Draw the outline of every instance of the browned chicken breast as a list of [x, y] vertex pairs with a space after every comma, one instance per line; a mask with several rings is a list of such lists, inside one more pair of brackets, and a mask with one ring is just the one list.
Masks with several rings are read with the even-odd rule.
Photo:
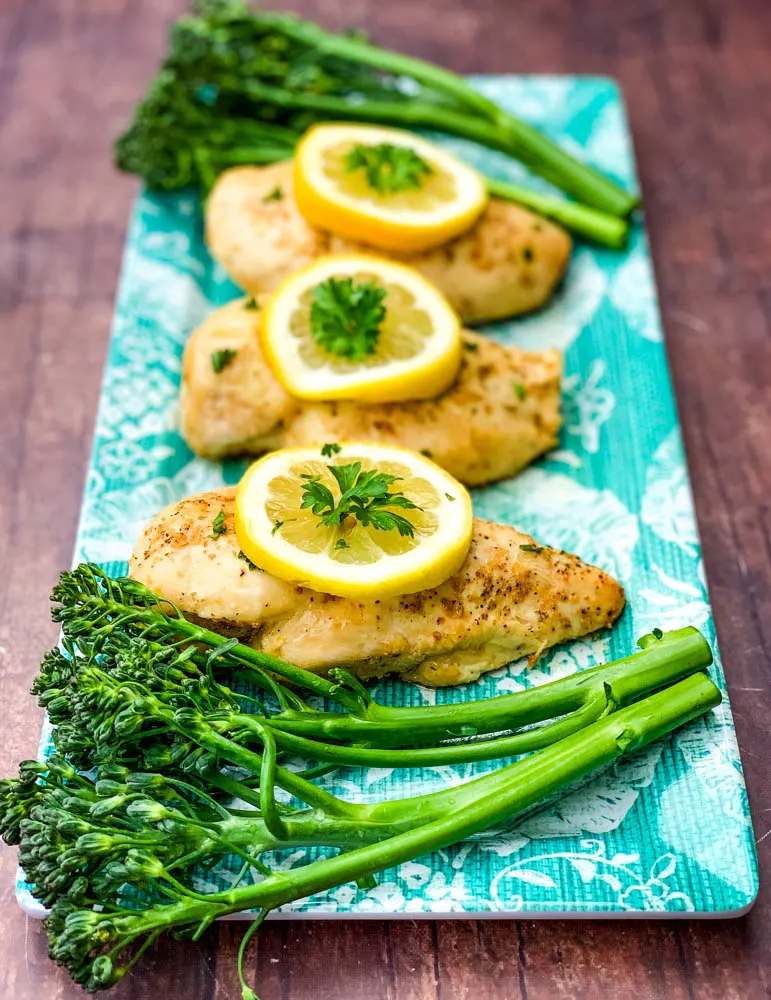
[[[262, 650], [319, 673], [339, 664], [366, 679], [396, 672], [405, 679], [433, 687], [463, 684], [524, 655], [536, 659], [544, 649], [612, 625], [622, 612], [625, 600], [622, 586], [604, 572], [567, 553], [546, 547], [531, 550], [533, 539], [511, 527], [476, 520], [470, 553], [461, 569], [437, 589], [367, 603], [317, 593], [277, 579], [239, 559], [233, 519], [235, 489], [231, 488], [189, 498], [164, 509], [147, 525], [136, 546], [130, 564], [131, 575], [180, 607], [183, 613], [212, 624]], [[226, 533], [212, 539], [212, 521], [224, 509]]]
[[[561, 357], [558, 351], [530, 352], [503, 346], [468, 331], [464, 333], [464, 358], [457, 381], [448, 392], [435, 399], [395, 404], [366, 404], [354, 402], [305, 402], [289, 396], [275, 379], [263, 357], [258, 338], [259, 311], [244, 308], [243, 299], [217, 310], [193, 334], [185, 350], [181, 402], [181, 432], [196, 454], [210, 458], [259, 453], [285, 446], [312, 445], [351, 439], [397, 444], [428, 453], [432, 459], [465, 484], [476, 485], [513, 475], [556, 444], [561, 421], [559, 409]], [[229, 364], [217, 374], [212, 368], [212, 354], [225, 348], [236, 352]]]
[[[221, 174], [210, 194], [206, 205], [206, 239], [211, 254], [242, 288], [254, 295], [271, 291], [287, 276], [323, 254], [365, 250], [399, 260], [419, 270], [441, 290], [465, 322], [472, 324], [523, 314], [542, 306], [549, 299], [565, 270], [571, 251], [570, 237], [560, 227], [518, 205], [493, 198], [477, 223], [466, 233], [434, 250], [402, 255], [378, 250], [310, 227], [298, 211], [293, 194], [293, 168], [291, 160], [267, 167], [238, 166]], [[282, 198], [267, 198], [278, 189]]]

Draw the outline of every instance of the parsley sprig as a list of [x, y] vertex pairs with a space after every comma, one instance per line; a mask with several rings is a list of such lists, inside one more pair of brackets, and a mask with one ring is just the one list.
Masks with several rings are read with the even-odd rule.
[[328, 465], [327, 468], [336, 481], [340, 490], [340, 498], [336, 503], [334, 493], [321, 480], [321, 476], [302, 475], [304, 480], [301, 509], [309, 508], [320, 517], [321, 523], [327, 526], [341, 525], [347, 517], [353, 517], [364, 527], [373, 527], [378, 530], [397, 530], [401, 536], [414, 537], [414, 526], [408, 519], [390, 508], [421, 510], [417, 505], [400, 491], [391, 491], [390, 487], [401, 477], [379, 472], [375, 469], [362, 471], [361, 461], [345, 465]]
[[392, 194], [421, 188], [426, 177], [432, 173], [432, 167], [411, 148], [385, 143], [374, 145], [356, 144], [345, 156], [345, 168], [348, 173], [361, 169], [365, 171], [367, 183], [374, 190], [382, 194]]
[[338, 279], [331, 277], [313, 289], [310, 313], [310, 330], [318, 345], [325, 350], [340, 357], [354, 361], [362, 360], [376, 351], [381, 325], [387, 313], [383, 304], [386, 293], [384, 288], [372, 281], [355, 281], [350, 278]]

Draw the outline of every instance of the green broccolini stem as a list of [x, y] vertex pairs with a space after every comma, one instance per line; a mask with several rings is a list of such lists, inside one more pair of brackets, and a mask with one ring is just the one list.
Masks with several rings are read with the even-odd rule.
[[277, 773], [277, 752], [276, 743], [272, 733], [267, 727], [262, 726], [259, 731], [263, 746], [262, 763], [260, 769], [259, 797], [262, 819], [270, 833], [279, 840], [286, 837], [288, 832], [286, 824], [279, 811], [275, 796], [275, 785]]
[[[577, 199], [602, 211], [623, 217], [628, 216], [639, 203], [639, 199], [593, 168], [578, 161], [535, 128], [505, 111], [476, 91], [456, 74], [418, 59], [381, 49], [358, 39], [329, 34], [315, 24], [295, 18], [278, 15], [258, 14], [255, 19], [262, 26], [271, 28], [315, 47], [321, 52], [411, 78], [437, 91], [451, 95], [473, 113], [468, 124], [460, 127], [459, 115], [444, 118], [444, 109], [435, 108], [433, 121], [424, 122], [423, 127], [438, 129], [469, 138], [512, 155], [531, 169]], [[378, 118], [378, 111], [372, 111], [372, 118], [413, 124], [408, 111], [413, 102], [409, 102], [404, 109], [406, 115], [389, 119]], [[358, 117], [369, 117], [372, 104], [363, 102]]]
[[[367, 98], [356, 104], [344, 97], [301, 91], [294, 91], [251, 80], [237, 82], [237, 89], [257, 104], [266, 102], [283, 108], [317, 112], [329, 119], [365, 121], [413, 129], [433, 129], [475, 142], [504, 153], [510, 152], [510, 137], [504, 129], [452, 109], [417, 99], [404, 102]], [[225, 90], [229, 82], [236, 89], [236, 82], [225, 80]]]
[[489, 193], [494, 197], [519, 203], [560, 224], [570, 231], [579, 236], [614, 249], [622, 249], [626, 245], [629, 229], [628, 223], [617, 216], [582, 204], [535, 191], [513, 183], [487, 177], [486, 182]]
[[[661, 634], [661, 638], [650, 635], [640, 640], [642, 650], [611, 663], [586, 670], [527, 690], [475, 701], [429, 706], [395, 708], [372, 703], [354, 714], [330, 713], [313, 713], [306, 718], [303, 713], [282, 713], [270, 719], [271, 727], [288, 733], [381, 746], [398, 745], [406, 730], [415, 744], [511, 730], [567, 715], [582, 708], [592, 695], [609, 684], [617, 701], [622, 703], [665, 686], [711, 664], [712, 655], [708, 642], [696, 628], [688, 627]], [[234, 647], [229, 655], [248, 663], [249, 652], [242, 658], [240, 647]]]
[[[285, 768], [274, 765], [275, 784], [299, 799], [334, 816], [345, 816], [353, 814], [351, 805]], [[231, 763], [253, 772], [262, 773], [263, 756], [215, 732], [210, 728], [196, 736], [196, 742], [201, 746], [212, 751]], [[171, 721], [171, 726], [184, 735], [186, 728]], [[260, 796], [260, 806], [264, 806], [261, 787]]]
[[[65, 631], [77, 625], [80, 608], [85, 618], [94, 613], [101, 622], [101, 612], [162, 634], [175, 633], [197, 643], [223, 648], [222, 663], [256, 668], [255, 682], [265, 685], [265, 669], [317, 694], [335, 699], [346, 709], [344, 713], [286, 709], [264, 721], [285, 746], [295, 749], [310, 749], [279, 734], [366, 746], [359, 763], [376, 748], [426, 744], [491, 733], [502, 733], [565, 716], [567, 720], [554, 723], [560, 736], [571, 723], [570, 717], [609, 689], [616, 704], [623, 704], [712, 663], [709, 645], [697, 629], [688, 628], [641, 639], [642, 650], [608, 665], [597, 667], [526, 691], [460, 704], [390, 708], [362, 698], [361, 694], [274, 657], [187, 621], [180, 615], [162, 614], [160, 599], [134, 580], [109, 581], [96, 567], [84, 566], [64, 576], [55, 596], [63, 602], [62, 615]], [[549, 735], [545, 727], [498, 744], [493, 756], [507, 755], [535, 748]], [[442, 747], [437, 753], [455, 761], [484, 758], [479, 744], [467, 744], [463, 749]], [[353, 753], [317, 746], [318, 759], [354, 763]], [[428, 762], [430, 755], [406, 750], [405, 767]], [[248, 728], [253, 717], [244, 716], [244, 725]]]
[[[600, 690], [595, 697], [588, 700], [583, 707], [555, 722], [508, 736], [484, 740], [413, 749], [373, 748], [329, 744], [279, 731], [273, 733], [276, 744], [288, 751], [341, 765], [356, 766], [419, 767], [486, 761], [519, 755], [541, 749], [585, 727], [611, 708], [604, 692]], [[243, 721], [244, 728], [252, 727], [247, 716]], [[266, 728], [273, 729], [271, 721]]]
[[277, 873], [256, 884], [221, 893], [208, 901], [187, 900], [162, 908], [158, 915], [146, 910], [144, 933], [193, 923], [248, 909], [272, 909], [295, 900], [371, 875], [457, 842], [498, 823], [506, 821], [625, 754], [640, 749], [720, 703], [721, 693], [706, 675], [697, 673], [661, 692], [606, 717], [542, 751], [456, 789], [443, 816], [379, 842], [331, 858], [319, 860], [301, 868]]
[[[353, 36], [332, 34], [311, 22], [280, 14], [253, 12], [244, 4], [209, 4], [199, 17], [183, 17], [177, 22], [163, 67], [135, 112], [132, 125], [116, 142], [116, 161], [121, 168], [141, 174], [153, 186], [168, 190], [199, 180], [206, 191], [220, 170], [237, 162], [268, 162], [293, 146], [292, 132], [299, 133], [315, 122], [346, 119], [412, 128], [438, 129], [511, 155], [578, 200], [602, 212], [626, 219], [640, 201], [610, 178], [572, 156], [537, 129], [491, 101], [457, 74], [419, 59], [385, 50]], [[622, 245], [621, 233], [601, 218], [581, 214], [579, 206], [563, 214], [575, 231], [612, 246]], [[552, 217], [559, 219], [558, 209], [551, 205]]]
[[[632, 751], [643, 747], [720, 703], [721, 695], [714, 683], [703, 674], [695, 674], [662, 692], [598, 721], [586, 729], [542, 751], [479, 780], [472, 804], [459, 788], [458, 807], [445, 817], [376, 845], [314, 863], [297, 872], [279, 873], [254, 888], [254, 897], [247, 906], [272, 907], [383, 870], [459, 841], [524, 811], [570, 784]], [[234, 909], [244, 908], [241, 901], [231, 900]]]
[[242, 1000], [260, 1000], [247, 984], [243, 972], [243, 965], [246, 949], [251, 939], [259, 929], [269, 912], [268, 910], [262, 910], [244, 934], [239, 947], [237, 957], [237, 971], [242, 991]]
[[256, 17], [260, 27], [274, 29], [289, 37], [314, 47], [326, 54], [384, 70], [396, 76], [409, 77], [429, 87], [452, 96], [476, 114], [496, 123], [501, 117], [502, 111], [496, 104], [474, 89], [460, 76], [443, 68], [410, 56], [383, 49], [357, 38], [329, 33], [313, 22], [303, 20], [295, 16], [260, 12]]
[[[639, 197], [626, 191], [608, 177], [575, 159], [535, 128], [526, 123], [508, 115], [505, 122], [506, 152], [518, 159], [530, 169], [579, 201], [602, 212], [626, 219], [640, 203]], [[496, 144], [493, 148], [501, 148]]]
[[[228, 727], [243, 739], [244, 732], [253, 732], [269, 752], [267, 739], [288, 751], [341, 765], [362, 766], [419, 767], [497, 759], [537, 751], [581, 730], [604, 714], [693, 673], [712, 662], [709, 646], [697, 630], [688, 628], [656, 637], [645, 637], [646, 646], [639, 652], [616, 662], [514, 694], [459, 705], [389, 708], [372, 703], [364, 710], [370, 719], [337, 713], [285, 712], [267, 719], [234, 713]], [[260, 758], [247, 748], [221, 734], [208, 731], [196, 737], [201, 744], [242, 766], [258, 769]], [[487, 740], [461, 742], [414, 749], [399, 749], [405, 742], [418, 743], [431, 737], [448, 739], [530, 726], [515, 734]], [[276, 775], [277, 783], [307, 801], [320, 798], [320, 790], [283, 768]], [[478, 733], [463, 732], [470, 727], [463, 709], [474, 708], [480, 713], [474, 716]], [[344, 746], [323, 742], [318, 736], [340, 739], [344, 734], [354, 745]], [[292, 723], [316, 739], [292, 734]], [[379, 735], [382, 742], [379, 747], [359, 745], [363, 742], [376, 742]], [[443, 726], [439, 733], [431, 731], [431, 721]], [[535, 724], [552, 718], [557, 720], [541, 727]], [[376, 724], [365, 728], [367, 720]]]
[[[530, 772], [540, 777], [531, 779], [535, 783], [549, 767], [569, 766], [570, 747], [589, 746], [592, 750], [578, 755], [577, 766], [584, 769], [579, 774], [565, 778], [564, 784], [568, 784], [611, 762], [606, 760], [584, 766], [585, 762], [602, 747], [609, 748], [614, 757], [638, 749], [719, 703], [722, 697], [713, 682], [704, 673], [696, 673], [661, 692], [611, 715], [604, 717], [533, 755], [492, 773], [485, 774], [462, 784], [414, 798], [391, 800], [360, 807], [362, 825], [375, 822], [414, 828], [418, 816], [421, 824], [439, 821], [450, 813], [457, 815], [469, 810], [476, 811], [479, 796], [506, 794], [518, 785], [512, 776], [517, 775], [523, 786], [528, 786]], [[534, 805], [535, 799], [513, 807], [510, 814], [518, 813]], [[558, 788], [546, 790], [541, 798], [547, 798]], [[465, 832], [455, 839], [459, 840], [471, 835]], [[529, 763], [544, 760], [539, 767]]]

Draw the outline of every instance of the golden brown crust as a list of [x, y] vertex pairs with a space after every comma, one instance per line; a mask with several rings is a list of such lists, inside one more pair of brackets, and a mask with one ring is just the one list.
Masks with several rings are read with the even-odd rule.
[[[294, 418], [298, 408], [297, 402], [287, 394], [273, 376], [264, 359], [258, 340], [259, 310], [245, 308], [246, 300], [237, 300], [217, 310], [193, 333], [184, 353], [180, 414], [182, 434], [192, 450], [203, 457], [216, 458], [247, 453], [258, 454], [281, 446], [286, 424]], [[219, 373], [212, 366], [212, 355], [221, 350], [235, 351], [233, 357]]]
[[[298, 211], [293, 195], [292, 169], [290, 161], [263, 167], [244, 166], [231, 169], [220, 175], [207, 199], [205, 220], [207, 245], [212, 255], [238, 284], [253, 295], [273, 291], [284, 277], [329, 251], [329, 235], [310, 228]], [[279, 200], [267, 197], [278, 188], [283, 192]]]
[[[340, 663], [365, 678], [394, 672], [409, 680], [436, 687], [464, 683], [521, 656], [537, 657], [547, 647], [612, 625], [625, 607], [623, 588], [607, 574], [571, 555], [545, 546], [535, 552], [521, 547], [533, 545], [533, 539], [513, 528], [476, 520], [471, 548], [462, 569], [438, 588], [382, 601], [362, 602], [312, 592], [253, 569], [240, 557], [233, 527], [234, 489], [225, 489], [180, 501], [160, 512], [146, 527], [132, 555], [130, 574], [179, 606], [182, 611], [241, 637], [256, 647], [318, 672]], [[221, 509], [225, 511], [226, 532], [214, 540], [210, 526]]]
[[365, 406], [352, 402], [303, 404], [292, 421], [287, 424], [284, 440], [287, 445], [318, 444], [336, 440], [369, 440], [405, 446], [425, 453], [463, 483], [474, 486], [512, 476], [556, 444], [561, 421], [559, 406], [561, 358], [557, 350], [540, 353], [502, 346], [486, 338], [465, 331], [463, 363], [456, 383], [437, 399]]

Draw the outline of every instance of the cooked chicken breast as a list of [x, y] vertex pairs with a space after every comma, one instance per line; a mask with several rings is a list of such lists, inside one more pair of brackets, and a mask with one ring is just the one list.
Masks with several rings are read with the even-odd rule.
[[[365, 250], [399, 260], [418, 269], [440, 289], [468, 324], [486, 322], [529, 312], [546, 303], [566, 269], [571, 249], [570, 237], [560, 227], [514, 203], [493, 198], [475, 226], [460, 237], [430, 251], [410, 254], [387, 253], [310, 227], [299, 212], [294, 199], [292, 161], [265, 167], [238, 166], [223, 173], [213, 187], [206, 205], [206, 239], [211, 254], [240, 286], [253, 295], [272, 291], [287, 276], [323, 254]], [[278, 189], [283, 197], [265, 200]]]
[[[195, 453], [209, 458], [258, 453], [284, 446], [312, 445], [354, 439], [403, 445], [425, 453], [465, 484], [476, 485], [513, 475], [556, 444], [561, 421], [559, 409], [561, 357], [558, 351], [530, 352], [503, 346], [473, 333], [464, 332], [464, 358], [457, 381], [448, 392], [435, 399], [395, 404], [364, 404], [353, 402], [305, 402], [288, 396], [272, 374], [262, 354], [258, 338], [260, 311], [245, 308], [243, 299], [217, 310], [194, 332], [185, 350], [181, 402], [181, 432]], [[212, 367], [212, 354], [225, 348], [236, 352], [229, 364], [217, 374]]]
[[[522, 656], [538, 657], [546, 648], [613, 625], [626, 603], [621, 585], [604, 572], [567, 553], [546, 547], [530, 550], [533, 539], [511, 527], [476, 520], [470, 553], [461, 569], [437, 589], [367, 603], [313, 592], [251, 568], [241, 559], [234, 529], [234, 488], [229, 488], [188, 498], [163, 510], [148, 524], [134, 549], [129, 574], [178, 606], [182, 612], [238, 637], [259, 649], [320, 673], [338, 664], [367, 679], [394, 672], [411, 681], [435, 687], [462, 684]], [[212, 539], [212, 521], [224, 509], [226, 533]]]

